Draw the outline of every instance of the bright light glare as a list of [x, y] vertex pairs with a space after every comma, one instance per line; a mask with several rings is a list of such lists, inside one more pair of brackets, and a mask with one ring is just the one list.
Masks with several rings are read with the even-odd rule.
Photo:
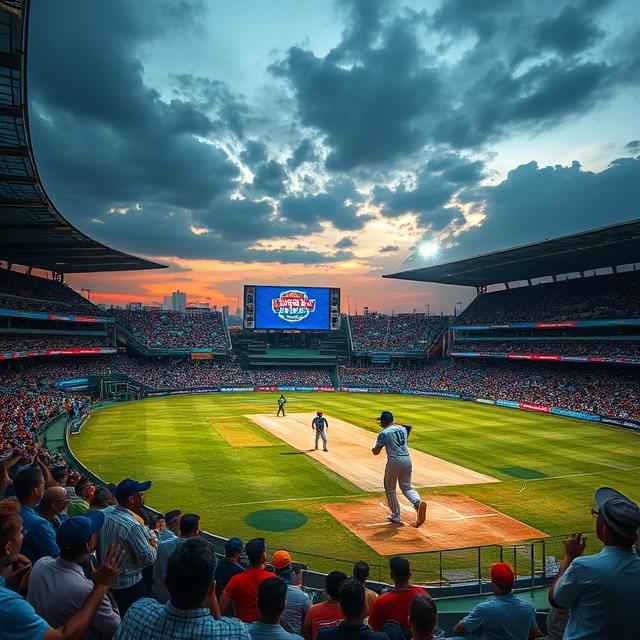
[[421, 256], [427, 258], [434, 257], [438, 252], [440, 248], [437, 241], [433, 240], [433, 241], [426, 242], [420, 246], [419, 252]]

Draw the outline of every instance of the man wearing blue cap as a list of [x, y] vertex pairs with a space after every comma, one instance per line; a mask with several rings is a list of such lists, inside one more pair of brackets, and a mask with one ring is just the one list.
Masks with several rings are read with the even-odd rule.
[[382, 429], [371, 452], [377, 456], [384, 447], [387, 454], [387, 463], [385, 468], [384, 485], [388, 504], [391, 511], [388, 521], [395, 525], [403, 525], [400, 515], [400, 506], [396, 492], [396, 486], [399, 484], [401, 490], [405, 496], [413, 505], [417, 513], [416, 527], [420, 527], [424, 523], [426, 516], [426, 502], [422, 501], [416, 490], [412, 488], [411, 480], [412, 476], [412, 464], [407, 443], [412, 426], [396, 424], [392, 413], [388, 411], [383, 411], [378, 419]]
[[225, 544], [225, 557], [218, 562], [215, 571], [215, 584], [216, 596], [220, 599], [221, 595], [229, 581], [233, 576], [239, 573], [243, 573], [246, 569], [239, 563], [244, 549], [244, 545], [241, 539], [236, 537], [232, 537], [227, 540]]
[[147, 595], [147, 589], [142, 577], [142, 570], [154, 564], [156, 557], [156, 547], [152, 542], [155, 538], [144, 524], [140, 515], [144, 501], [144, 494], [151, 486], [151, 481], [139, 482], [133, 479], [125, 479], [118, 484], [115, 491], [115, 497], [118, 504], [113, 510], [105, 514], [105, 522], [100, 536], [99, 545], [100, 557], [104, 557], [107, 549], [113, 544], [119, 544], [126, 552], [126, 557], [111, 591], [118, 605], [122, 617], [133, 602]]
[[640, 559], [632, 548], [640, 533], [640, 509], [636, 503], [612, 488], [604, 487], [596, 490], [595, 499], [598, 508], [591, 510], [596, 519], [596, 534], [605, 547], [595, 555], [580, 557], [585, 549], [586, 539], [577, 534], [567, 541], [558, 576], [549, 593], [550, 603], [555, 607], [570, 609], [571, 613], [563, 638], [567, 640], [638, 640], [640, 628]]
[[[94, 588], [94, 582], [86, 577], [83, 569], [90, 561], [90, 557], [97, 545], [98, 534], [104, 523], [104, 514], [97, 510], [89, 510], [82, 516], [71, 517], [62, 523], [57, 535], [60, 554], [59, 558], [43, 557], [34, 564], [29, 581], [28, 601], [39, 615], [46, 620], [51, 627], [61, 627], [81, 609]], [[91, 621], [91, 631], [109, 637], [115, 635], [120, 623], [120, 615], [114, 602], [105, 593]]]

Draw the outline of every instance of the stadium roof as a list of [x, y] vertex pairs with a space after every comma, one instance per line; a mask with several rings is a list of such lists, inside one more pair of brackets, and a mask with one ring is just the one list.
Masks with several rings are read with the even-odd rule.
[[434, 266], [415, 269], [382, 276], [388, 278], [478, 287], [577, 272], [640, 262], [640, 219], [629, 222], [532, 244], [504, 250], [467, 259]]
[[56, 208], [47, 195], [37, 172], [28, 126], [26, 67], [27, 32], [29, 0], [0, 0], [0, 259], [16, 264], [62, 273], [128, 270], [159, 268], [164, 266], [110, 248], [90, 238], [71, 225]]

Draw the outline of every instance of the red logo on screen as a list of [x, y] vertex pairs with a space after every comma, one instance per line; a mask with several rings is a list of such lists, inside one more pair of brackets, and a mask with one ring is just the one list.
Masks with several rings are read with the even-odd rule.
[[294, 323], [305, 319], [315, 310], [316, 300], [309, 298], [306, 292], [297, 290], [289, 290], [281, 293], [279, 297], [272, 300], [272, 310], [278, 317], [287, 322]]

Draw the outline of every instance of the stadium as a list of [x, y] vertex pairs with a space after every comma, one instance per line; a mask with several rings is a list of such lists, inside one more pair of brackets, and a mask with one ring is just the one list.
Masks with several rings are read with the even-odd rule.
[[[96, 487], [117, 486], [125, 477], [152, 481], [144, 513], [145, 524], [153, 530], [158, 516], [174, 510], [200, 514], [202, 534], [222, 558], [229, 538], [265, 538], [267, 555], [284, 548], [301, 568], [302, 585], [314, 602], [322, 602], [326, 574], [337, 569], [350, 575], [355, 562], [364, 560], [370, 567], [368, 586], [378, 593], [389, 585], [389, 557], [400, 555], [410, 559], [413, 583], [424, 585], [438, 604], [440, 628], [447, 632], [489, 592], [492, 564], [507, 561], [513, 569], [518, 597], [534, 605], [542, 629], [549, 609], [548, 591], [559, 570], [565, 539], [577, 531], [587, 533], [586, 555], [601, 551], [589, 510], [597, 487], [611, 486], [633, 499], [640, 499], [640, 220], [457, 261], [390, 274], [385, 278], [476, 288], [476, 298], [457, 315], [345, 313], [340, 289], [327, 282], [325, 287], [244, 284], [242, 326], [232, 326], [221, 312], [194, 308], [181, 312], [155, 308], [101, 309], [64, 282], [67, 274], [159, 269], [165, 266], [104, 246], [72, 226], [49, 198], [39, 176], [30, 137], [26, 90], [26, 33], [22, 2], [3, 2], [0, 11], [4, 37], [0, 61], [4, 90], [0, 99], [3, 139], [0, 151], [0, 380], [0, 460], [3, 492], [24, 463], [37, 462], [46, 477], [65, 464], [84, 480], [78, 497], [91, 506]], [[413, 428], [410, 441], [414, 485], [427, 504], [426, 523], [416, 528], [414, 507], [401, 497], [402, 527], [390, 527], [383, 480], [385, 459], [371, 455], [383, 409]], [[311, 424], [319, 410], [328, 421], [328, 452], [320, 449]], [[282, 416], [277, 401], [286, 398]]]

